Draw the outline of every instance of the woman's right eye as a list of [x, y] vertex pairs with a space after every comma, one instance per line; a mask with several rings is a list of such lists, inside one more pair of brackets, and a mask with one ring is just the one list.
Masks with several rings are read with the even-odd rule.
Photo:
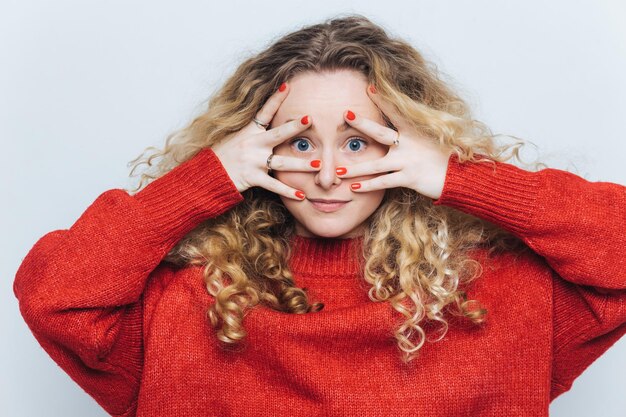
[[295, 145], [296, 149], [300, 152], [306, 152], [309, 148], [310, 144], [309, 143], [306, 139], [302, 138], [295, 138], [289, 143], [293, 146]]

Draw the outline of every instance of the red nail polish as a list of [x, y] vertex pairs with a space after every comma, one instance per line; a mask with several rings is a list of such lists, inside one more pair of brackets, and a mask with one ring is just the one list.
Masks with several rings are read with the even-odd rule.
[[321, 164], [321, 160], [314, 160], [312, 161], [311, 161], [310, 165], [314, 168], [319, 168]]
[[347, 173], [347, 169], [344, 167], [339, 167], [335, 169], [337, 170], [336, 171], [337, 175], [343, 175]]
[[305, 194], [301, 191], [299, 190], [295, 192], [296, 197], [301, 198], [299, 199], [303, 199], [305, 198]]
[[370, 87], [369, 88], [371, 93], [374, 94], [377, 92], [377, 91], [374, 85], [370, 85]]
[[350, 110], [348, 110], [347, 115], [346, 114], [347, 119], [352, 121], [353, 120], [355, 119], [355, 114]]
[[361, 188], [361, 184], [359, 183], [354, 183], [352, 184], [351, 185], [351, 189], [356, 190]]
[[286, 83], [283, 82], [280, 86], [279, 89], [280, 92], [283, 92], [286, 88], [286, 86], [287, 88]]
[[308, 115], [303, 117], [302, 116], [301, 123], [303, 125], [307, 125], [309, 122]]

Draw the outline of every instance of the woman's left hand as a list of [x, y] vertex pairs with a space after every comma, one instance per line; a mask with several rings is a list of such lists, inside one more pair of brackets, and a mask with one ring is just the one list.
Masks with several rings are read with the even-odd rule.
[[[380, 143], [390, 146], [388, 153], [382, 158], [344, 167], [348, 171], [342, 175], [337, 174], [341, 179], [373, 174], [388, 173], [359, 183], [360, 187], [350, 186], [354, 192], [366, 192], [383, 189], [399, 187], [404, 187], [412, 189], [423, 195], [435, 200], [441, 196], [451, 151], [446, 151], [434, 139], [425, 137], [409, 125], [403, 118], [399, 116], [394, 107], [368, 88], [368, 96], [388, 118], [398, 130], [397, 131], [354, 113], [344, 112], [344, 118], [347, 123]], [[349, 119], [348, 115], [355, 116], [353, 120]], [[397, 145], [393, 144], [395, 139], [399, 141]]]

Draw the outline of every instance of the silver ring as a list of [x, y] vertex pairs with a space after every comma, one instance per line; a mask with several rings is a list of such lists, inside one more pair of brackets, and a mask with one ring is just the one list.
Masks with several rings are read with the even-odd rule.
[[253, 120], [257, 125], [257, 126], [261, 127], [265, 130], [267, 130], [267, 128], [269, 125], [269, 123], [264, 123], [257, 119], [258, 118], [253, 118]]
[[270, 166], [273, 155], [274, 156], [273, 152], [267, 159], [266, 164], [267, 169], [267, 173], [270, 174], [272, 171], [271, 166]]
[[396, 139], [394, 139], [393, 144], [394, 146], [398, 146], [399, 144], [399, 137], [400, 135], [398, 131], [396, 131], [397, 135]]

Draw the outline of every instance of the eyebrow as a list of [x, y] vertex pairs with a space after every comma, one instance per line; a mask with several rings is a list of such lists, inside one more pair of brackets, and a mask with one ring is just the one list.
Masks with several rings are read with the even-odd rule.
[[[354, 127], [349, 124], [344, 120], [344, 123], [340, 125], [338, 125], [337, 130], [338, 133], [344, 132], [349, 129], [351, 128], [355, 129]], [[284, 122], [286, 123], [292, 121], [296, 119], [291, 118], [293, 119], [288, 119]], [[311, 126], [313, 127], [310, 127], [311, 130], [316, 130], [315, 125]]]

